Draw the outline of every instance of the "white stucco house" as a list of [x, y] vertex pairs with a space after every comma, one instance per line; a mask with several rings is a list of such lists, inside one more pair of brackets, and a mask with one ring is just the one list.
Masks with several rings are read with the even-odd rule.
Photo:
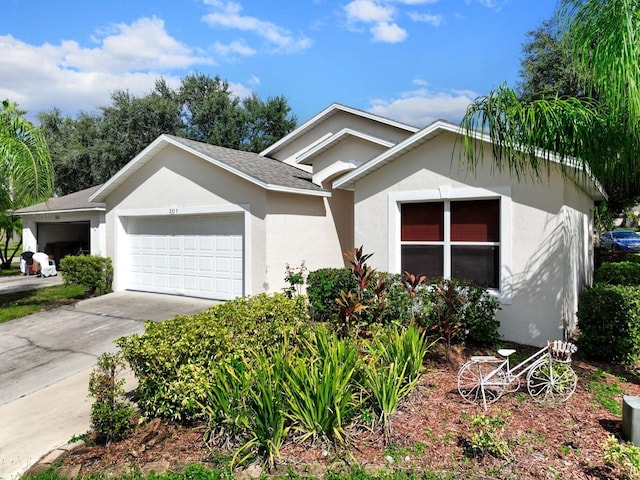
[[[489, 148], [485, 149], [485, 162], [472, 174], [459, 164], [457, 148], [461, 145], [459, 127], [442, 120], [420, 129], [335, 103], [259, 154], [236, 151], [167, 135], [160, 136], [103, 185], [86, 195], [86, 203], [102, 207], [91, 242], [90, 252], [112, 257], [115, 266], [114, 290], [128, 289], [220, 299], [276, 291], [286, 286], [284, 280], [285, 265], [298, 266], [303, 260], [309, 269], [344, 266], [343, 252], [361, 244], [373, 257], [367, 262], [377, 269], [397, 273], [405, 271], [476, 280], [488, 284], [503, 306], [499, 314], [504, 338], [537, 346], [573, 330], [579, 292], [591, 282], [593, 267], [593, 203], [606, 197], [598, 183], [588, 176], [551, 164], [548, 176], [539, 181], [514, 178], [494, 168]], [[34, 207], [19, 212], [25, 219], [25, 236], [42, 246], [40, 221], [48, 225], [48, 215], [62, 215]], [[478, 133], [478, 141], [490, 141]]]

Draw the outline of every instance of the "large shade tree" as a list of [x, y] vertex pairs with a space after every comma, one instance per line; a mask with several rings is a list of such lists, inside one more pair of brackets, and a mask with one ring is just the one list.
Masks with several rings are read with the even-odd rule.
[[[579, 168], [583, 171], [590, 171], [600, 180], [614, 202], [621, 202], [636, 197], [640, 192], [640, 71], [640, 3], [632, 0], [560, 0], [556, 15], [560, 35], [578, 69], [584, 72], [584, 95], [580, 97], [546, 96], [529, 95], [522, 97], [506, 84], [477, 99], [468, 109], [462, 123], [464, 130], [486, 130], [493, 140], [492, 148], [497, 168], [508, 170], [518, 177], [526, 176], [541, 177], [549, 166], [549, 162], [540, 162], [539, 154], [556, 159], [566, 168]], [[484, 152], [469, 135], [466, 142], [466, 157], [472, 170], [482, 161]]]
[[0, 254], [0, 268], [8, 269], [20, 246], [20, 241], [10, 250], [11, 241], [15, 235], [20, 236], [20, 222], [11, 214], [12, 210], [26, 206], [49, 198], [53, 190], [54, 172], [47, 144], [40, 130], [24, 117], [25, 111], [20, 110], [16, 103], [4, 99], [0, 113], [0, 170], [2, 174], [0, 178], [0, 240], [3, 244]]
[[228, 82], [201, 74], [193, 74], [184, 76], [179, 87], [174, 90], [161, 78], [150, 93], [139, 97], [122, 90], [113, 91], [110, 105], [101, 107], [96, 114], [83, 112], [74, 117], [65, 117], [56, 109], [40, 114], [40, 122], [49, 144], [55, 168], [56, 192], [61, 195], [71, 193], [106, 181], [162, 133], [171, 134], [230, 148], [259, 152], [281, 138], [295, 128], [297, 121], [284, 97], [278, 96], [263, 101], [254, 94], [241, 100], [232, 91]]

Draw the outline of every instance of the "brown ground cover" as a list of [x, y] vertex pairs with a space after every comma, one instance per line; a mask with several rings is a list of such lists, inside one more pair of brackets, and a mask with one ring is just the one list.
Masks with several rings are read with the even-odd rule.
[[[327, 470], [357, 464], [369, 471], [384, 469], [423, 469], [453, 473], [460, 478], [539, 479], [596, 479], [623, 478], [620, 471], [604, 463], [602, 445], [609, 435], [619, 435], [621, 418], [602, 407], [596, 399], [590, 383], [598, 376], [600, 381], [619, 385], [627, 395], [640, 395], [640, 383], [634, 375], [602, 365], [576, 360], [572, 363], [579, 377], [576, 392], [567, 403], [557, 406], [541, 406], [532, 401], [524, 387], [518, 392], [505, 395], [487, 410], [467, 403], [458, 394], [456, 386], [457, 369], [472, 352], [456, 351], [449, 363], [438, 359], [428, 362], [427, 370], [418, 387], [393, 417], [391, 441], [385, 445], [381, 429], [368, 429], [362, 425], [349, 429], [349, 449], [335, 448], [323, 443], [310, 444], [286, 443], [276, 469], [279, 474], [292, 470], [302, 475], [321, 477]], [[133, 468], [177, 471], [192, 463], [211, 465], [221, 456], [230, 455], [232, 451], [213, 448], [204, 442], [204, 427], [184, 427], [157, 420], [139, 428], [129, 439], [106, 446], [83, 446], [76, 449], [63, 460], [63, 471], [83, 475], [104, 472], [116, 475]], [[496, 439], [507, 442], [508, 451], [504, 459], [470, 449], [471, 418], [478, 414], [507, 420], [503, 430], [498, 430]], [[527, 347], [518, 346], [519, 353], [528, 351]], [[621, 393], [613, 396], [621, 403]], [[256, 470], [255, 465], [244, 473]], [[599, 377], [600, 370], [608, 372]]]

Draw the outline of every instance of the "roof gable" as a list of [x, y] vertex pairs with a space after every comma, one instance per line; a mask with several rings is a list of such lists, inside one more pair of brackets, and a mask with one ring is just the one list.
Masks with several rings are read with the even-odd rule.
[[[325, 109], [284, 137], [260, 153], [260, 155], [267, 156], [276, 157], [278, 153], [296, 141], [336, 115], [341, 114], [348, 114], [381, 126], [387, 127], [403, 133], [403, 139], [406, 135], [410, 135], [420, 130], [416, 127], [412, 126], [367, 112], [335, 103]], [[319, 140], [324, 142], [324, 139]]]
[[235, 150], [186, 139], [171, 135], [161, 135], [120, 170], [93, 195], [90, 199], [103, 201], [132, 175], [143, 166], [150, 161], [162, 150], [170, 145], [196, 156], [216, 166], [267, 190], [307, 195], [324, 196], [330, 196], [330, 192], [312, 183], [312, 179], [310, 174], [292, 166], [254, 153]]
[[308, 165], [312, 163], [313, 158], [330, 149], [346, 139], [350, 137], [353, 137], [368, 141], [386, 148], [391, 148], [394, 144], [394, 143], [359, 132], [349, 128], [345, 128], [330, 136], [314, 146], [298, 157], [300, 164]]
[[[459, 126], [443, 120], [437, 120], [404, 141], [396, 145], [352, 171], [342, 176], [333, 182], [332, 188], [353, 189], [357, 181], [419, 146], [441, 134], [446, 132], [464, 136], [466, 132]], [[570, 163], [562, 172], [595, 200], [605, 200], [607, 196], [599, 182], [593, 176], [590, 172]], [[472, 136], [479, 141], [492, 143], [489, 135], [481, 132], [475, 132]], [[559, 163], [559, 159], [553, 155], [546, 155], [540, 150], [539, 155], [541, 159], [548, 158], [550, 162]]]

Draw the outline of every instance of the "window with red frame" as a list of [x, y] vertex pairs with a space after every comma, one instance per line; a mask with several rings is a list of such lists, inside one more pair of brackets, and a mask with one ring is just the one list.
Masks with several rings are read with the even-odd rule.
[[500, 199], [495, 199], [481, 200], [470, 200], [410, 203], [401, 203], [401, 270], [433, 277], [445, 277], [471, 281], [492, 288], [499, 288], [500, 242]]

